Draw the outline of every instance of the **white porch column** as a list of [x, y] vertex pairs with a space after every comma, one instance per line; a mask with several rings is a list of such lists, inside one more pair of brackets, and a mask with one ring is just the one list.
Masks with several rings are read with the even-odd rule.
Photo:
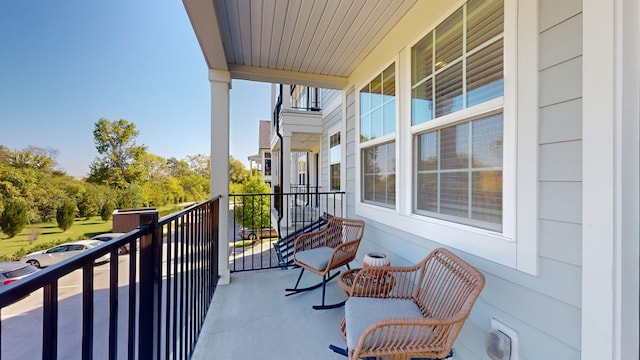
[[230, 73], [226, 71], [209, 69], [209, 77], [211, 88], [211, 191], [212, 196], [221, 195], [219, 211], [219, 252], [220, 256], [219, 263], [219, 284], [228, 284], [230, 280], [230, 272], [228, 264], [228, 241], [229, 234], [228, 230], [229, 216], [228, 196], [229, 192], [229, 136], [230, 108], [229, 103], [231, 82]]
[[[282, 181], [281, 188], [283, 193], [287, 194], [291, 193], [291, 176], [292, 172], [291, 149], [291, 133], [283, 134], [281, 148], [282, 146], [282, 170]], [[286, 226], [291, 226], [290, 219], [290, 202], [292, 198], [291, 196], [284, 196], [282, 205], [283, 219], [282, 223]]]

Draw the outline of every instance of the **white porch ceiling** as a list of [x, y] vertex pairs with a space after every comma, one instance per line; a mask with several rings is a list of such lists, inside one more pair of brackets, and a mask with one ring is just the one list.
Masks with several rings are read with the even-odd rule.
[[374, 47], [418, 0], [183, 0], [184, 4], [209, 68], [230, 71], [232, 78], [277, 83], [309, 85], [327, 88], [342, 88], [346, 83], [347, 78]]

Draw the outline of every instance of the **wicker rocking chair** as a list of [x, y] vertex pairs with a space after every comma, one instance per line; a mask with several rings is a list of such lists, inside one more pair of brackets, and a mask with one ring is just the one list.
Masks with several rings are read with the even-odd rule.
[[[452, 347], [456, 338], [471, 310], [485, 283], [485, 278], [481, 273], [462, 260], [445, 249], [436, 249], [417, 265], [409, 267], [371, 267], [361, 270], [354, 279], [354, 284], [351, 296], [347, 301], [345, 311], [347, 350], [331, 345], [331, 349], [352, 359], [371, 357], [388, 357], [395, 359], [428, 358], [442, 359], [452, 356]], [[381, 272], [394, 278], [393, 288], [385, 291], [376, 288], [375, 283]], [[374, 289], [368, 292], [362, 289]]]
[[[322, 287], [322, 300], [321, 305], [316, 305], [312, 307], [317, 310], [336, 308], [344, 305], [345, 302], [329, 305], [325, 304], [326, 283], [338, 275], [339, 271], [332, 274], [330, 272], [343, 266], [349, 267], [349, 263], [354, 259], [364, 232], [364, 221], [337, 217], [333, 217], [322, 230], [301, 235], [295, 240], [294, 251], [294, 263], [301, 268], [298, 279], [294, 288], [288, 288], [286, 296], [292, 295]], [[322, 277], [322, 282], [306, 288], [297, 288], [305, 269]]]

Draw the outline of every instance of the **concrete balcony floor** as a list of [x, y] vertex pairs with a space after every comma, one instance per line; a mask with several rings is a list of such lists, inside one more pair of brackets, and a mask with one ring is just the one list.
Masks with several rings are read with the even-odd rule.
[[[344, 308], [325, 310], [313, 310], [312, 305], [321, 304], [322, 288], [286, 297], [284, 289], [294, 285], [300, 269], [255, 272], [232, 273], [230, 284], [217, 287], [192, 359], [198, 360], [211, 359], [249, 359], [274, 360], [291, 359], [346, 360], [346, 357], [336, 354], [329, 349], [330, 343], [345, 348], [346, 342], [339, 333], [338, 326], [344, 315]], [[327, 284], [326, 303], [330, 304], [343, 301], [345, 297], [335, 278]], [[308, 286], [321, 281], [321, 277], [305, 270], [300, 287]]]

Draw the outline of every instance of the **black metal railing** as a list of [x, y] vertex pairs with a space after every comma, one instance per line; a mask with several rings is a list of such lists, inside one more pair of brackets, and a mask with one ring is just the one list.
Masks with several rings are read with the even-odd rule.
[[[310, 230], [330, 217], [335, 216], [343, 216], [343, 206], [344, 192], [316, 192], [311, 193], [303, 192], [260, 194], [230, 194], [230, 207], [232, 211], [230, 253], [230, 271], [234, 272], [278, 268], [289, 266], [287, 256], [292, 250], [294, 240], [300, 232]], [[318, 199], [311, 202], [300, 201], [301, 199]], [[279, 214], [283, 220], [278, 223]]]
[[[24, 278], [0, 289], [0, 310], [13, 309], [42, 291], [41, 317], [36, 314], [41, 310], [26, 311], [17, 316], [2, 319], [0, 338], [0, 358], [28, 358], [57, 359], [78, 358], [141, 359], [186, 359], [191, 357], [218, 280], [218, 255], [219, 199], [216, 198], [162, 218], [154, 211], [140, 213], [140, 227], [114, 240]], [[79, 294], [66, 294], [68, 286], [63, 286], [77, 270], [81, 271], [82, 283]], [[11, 332], [26, 328], [32, 328], [29, 338], [14, 341]], [[106, 254], [111, 254], [107, 265], [96, 265], [95, 260]], [[97, 284], [104, 269], [108, 268], [108, 279], [105, 284]], [[130, 247], [128, 254], [118, 256], [118, 249], [126, 244]], [[80, 327], [68, 326], [69, 321], [80, 317]]]

